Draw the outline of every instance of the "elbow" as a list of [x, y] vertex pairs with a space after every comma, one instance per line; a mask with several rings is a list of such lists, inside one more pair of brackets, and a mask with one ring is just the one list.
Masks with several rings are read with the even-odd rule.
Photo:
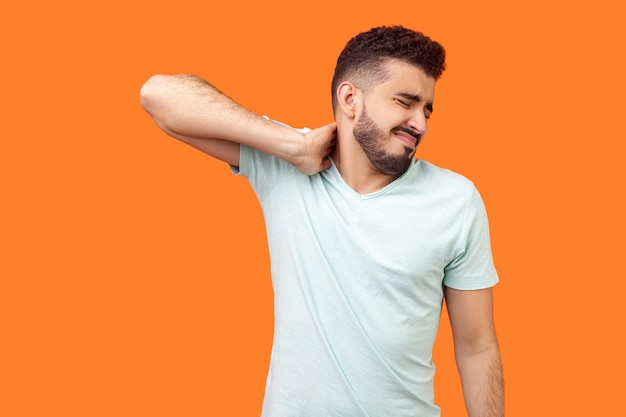
[[149, 115], [160, 129], [168, 133], [173, 130], [169, 125], [171, 124], [171, 107], [167, 104], [172, 101], [171, 92], [170, 80], [172, 76], [164, 75], [153, 75], [143, 84], [140, 90], [140, 102], [142, 107]]
[[161, 75], [153, 75], [143, 84], [140, 90], [140, 102], [145, 111], [149, 113], [154, 118], [159, 103], [163, 95], [163, 87], [167, 76]]

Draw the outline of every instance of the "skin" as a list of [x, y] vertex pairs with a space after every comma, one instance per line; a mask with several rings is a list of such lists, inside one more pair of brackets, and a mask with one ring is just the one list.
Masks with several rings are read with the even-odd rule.
[[[347, 183], [356, 191], [363, 194], [373, 192], [389, 184], [405, 171], [414, 155], [418, 144], [427, 132], [427, 120], [432, 112], [434, 98], [435, 80], [416, 67], [396, 60], [391, 60], [385, 64], [388, 75], [385, 81], [365, 90], [348, 81], [341, 82], [337, 91], [337, 107], [335, 113], [338, 129], [337, 145], [332, 155], [333, 160]], [[369, 140], [379, 153], [385, 154], [388, 159], [397, 159], [403, 170], [383, 170], [373, 162], [358, 135], [361, 130], [368, 132], [376, 131], [376, 137]]]
[[495, 330], [493, 312], [493, 293], [491, 288], [469, 291], [462, 291], [444, 287], [444, 294], [453, 334], [456, 363], [461, 379], [466, 407], [470, 417], [504, 417], [504, 382], [499, 348]]
[[305, 135], [267, 120], [245, 109], [204, 80], [194, 75], [186, 74], [175, 75], [154, 75], [145, 82], [140, 91], [141, 104], [161, 129], [169, 135], [211, 156], [234, 166], [239, 166], [239, 145], [244, 144], [280, 158], [292, 164], [301, 172], [309, 175], [317, 173], [330, 167], [329, 155], [335, 145], [336, 124], [332, 123], [313, 130]]
[[[140, 95], [142, 105], [161, 129], [171, 136], [231, 165], [239, 166], [239, 145], [244, 144], [280, 158], [292, 164], [305, 175], [314, 174], [330, 167], [331, 157], [345, 181], [356, 191], [363, 194], [376, 191], [390, 183], [404, 172], [415, 153], [417, 146], [427, 132], [427, 121], [433, 110], [435, 80], [416, 67], [396, 60], [386, 62], [387, 78], [377, 85], [362, 90], [350, 81], [343, 81], [336, 90], [335, 122], [302, 134], [264, 119], [245, 109], [204, 80], [192, 75], [154, 75], [143, 85]], [[456, 359], [469, 417], [504, 417], [504, 393], [501, 361], [494, 325], [492, 288], [462, 292], [444, 286], [444, 296], [453, 333]]]

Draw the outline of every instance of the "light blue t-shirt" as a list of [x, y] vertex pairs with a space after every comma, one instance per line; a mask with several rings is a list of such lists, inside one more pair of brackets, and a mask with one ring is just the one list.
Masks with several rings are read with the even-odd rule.
[[310, 176], [302, 174], [285, 161], [241, 145], [239, 174], [247, 178], [261, 203], [267, 229], [274, 294], [275, 331], [262, 417], [437, 417], [441, 412], [434, 402], [432, 349], [438, 328], [443, 298], [443, 285], [462, 290], [492, 287], [498, 280], [492, 259], [487, 218], [482, 200], [473, 184], [463, 177], [422, 160], [414, 160], [406, 173], [387, 186], [371, 194], [357, 194], [342, 178], [335, 165], [321, 173]]

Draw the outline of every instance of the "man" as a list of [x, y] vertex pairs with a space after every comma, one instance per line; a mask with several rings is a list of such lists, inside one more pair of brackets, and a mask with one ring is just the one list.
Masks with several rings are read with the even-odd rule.
[[483, 203], [472, 183], [463, 177], [413, 157], [433, 109], [435, 83], [445, 68], [443, 47], [422, 34], [400, 27], [379, 27], [356, 36], [346, 46], [338, 60], [332, 84], [335, 123], [311, 130], [295, 130], [249, 112], [202, 79], [192, 75], [152, 76], [141, 89], [142, 106], [166, 133], [228, 164], [251, 183], [261, 203], [267, 227], [275, 301], [275, 333], [262, 415], [267, 417], [440, 416], [440, 410], [434, 403], [432, 349], [445, 296], [454, 337], [455, 354], [470, 417], [503, 416], [503, 386], [499, 350], [493, 323], [491, 287], [498, 281], [491, 255], [488, 226]]

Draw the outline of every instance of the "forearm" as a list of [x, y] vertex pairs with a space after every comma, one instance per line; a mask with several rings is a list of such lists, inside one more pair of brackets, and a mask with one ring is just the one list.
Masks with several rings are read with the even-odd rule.
[[142, 87], [140, 96], [143, 107], [163, 130], [174, 135], [202, 139], [220, 139], [246, 145], [278, 157], [292, 163], [302, 153], [303, 135], [294, 130], [280, 126], [245, 109], [206, 81], [196, 76], [187, 74], [177, 75], [154, 75]]
[[457, 364], [462, 383], [465, 402], [469, 417], [504, 417], [504, 388], [503, 375], [500, 355], [497, 343], [493, 345], [478, 352], [457, 353]]

